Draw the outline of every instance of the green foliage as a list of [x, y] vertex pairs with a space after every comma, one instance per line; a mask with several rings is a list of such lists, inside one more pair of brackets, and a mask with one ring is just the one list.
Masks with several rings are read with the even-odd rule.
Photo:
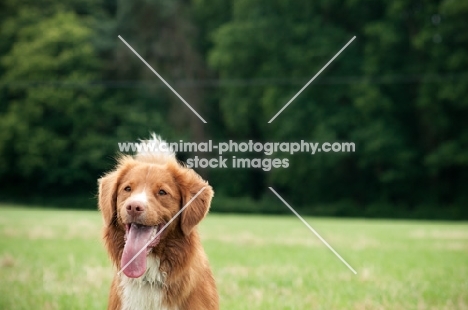
[[[10, 100], [0, 122], [0, 151], [10, 160], [3, 163], [3, 170], [19, 179], [24, 178], [33, 181], [42, 180], [38, 186], [43, 188], [53, 184], [61, 183], [67, 185], [84, 181], [93, 177], [89, 170], [104, 163], [95, 160], [103, 156], [99, 153], [105, 151], [96, 140], [99, 132], [99, 114], [100, 108], [95, 106], [102, 91], [98, 88], [83, 90], [73, 84], [85, 80], [95, 80], [98, 76], [99, 62], [89, 41], [90, 30], [82, 24], [75, 14], [62, 12], [55, 14], [37, 24], [22, 28], [17, 35], [17, 39], [9, 54], [2, 58], [2, 64], [7, 70], [1, 79], [14, 85], [9, 91]], [[69, 83], [69, 87], [55, 88], [53, 82], [58, 81]], [[84, 139], [90, 129], [96, 133], [91, 139]], [[33, 83], [36, 87], [23, 88], [21, 83]], [[70, 151], [81, 150], [74, 156], [70, 157]]]
[[[227, 200], [217, 208], [223, 212], [280, 212], [270, 206], [268, 186], [275, 186], [293, 204], [307, 213], [378, 216], [424, 214], [421, 209], [439, 210], [443, 214], [466, 214], [468, 171], [468, 132], [465, 125], [468, 114], [468, 26], [466, 22], [468, 7], [463, 1], [433, 0], [424, 2], [359, 0], [299, 2], [255, 0], [137, 1], [14, 1], [0, 2], [0, 166], [1, 196], [6, 197], [29, 190], [39, 197], [54, 191], [78, 196], [95, 192], [95, 179], [113, 164], [117, 141], [134, 141], [154, 130], [170, 140], [228, 140], [338, 142], [355, 142], [356, 153], [272, 155], [289, 158], [290, 168], [269, 171], [229, 169], [200, 171], [223, 197], [242, 197], [243, 207]], [[204, 126], [118, 38], [120, 34], [209, 122]], [[271, 125], [267, 123], [338, 50], [356, 34], [357, 38]]]
[[[102, 59], [93, 43], [96, 35], [92, 27], [92, 19], [82, 17], [71, 11], [58, 10], [45, 16], [38, 15], [34, 9], [19, 11], [17, 18], [6, 21], [6, 33], [14, 33], [15, 41], [8, 53], [1, 58], [1, 66], [6, 70], [0, 77], [4, 86], [0, 120], [0, 153], [3, 159], [0, 163], [0, 179], [9, 181], [2, 190], [3, 195], [21, 195], [27, 187], [30, 195], [62, 195], [68, 193], [90, 194], [95, 192], [96, 178], [113, 165], [112, 157], [117, 154], [117, 141], [127, 141], [146, 136], [150, 130], [162, 130], [160, 113], [147, 113], [149, 99], [139, 97], [135, 101], [133, 92], [105, 89], [99, 82], [105, 74], [108, 59]], [[135, 107], [129, 109], [128, 101], [137, 103]]]
[[[267, 183], [279, 186], [298, 204], [322, 203], [350, 199], [362, 207], [382, 200], [397, 205], [403, 210], [425, 203], [459, 203], [466, 200], [466, 192], [458, 185], [466, 182], [468, 175], [465, 120], [467, 115], [467, 82], [466, 24], [460, 22], [462, 15], [466, 14], [466, 6], [449, 1], [435, 1], [418, 4], [404, 1], [384, 2], [349, 1], [344, 5], [338, 2], [316, 3], [292, 3], [258, 1], [235, 1], [231, 20], [213, 32], [214, 47], [210, 53], [210, 65], [225, 79], [304, 80], [293, 87], [272, 82], [264, 86], [236, 87], [221, 90], [220, 105], [227, 126], [234, 135], [248, 136], [265, 141], [352, 141], [356, 143], [356, 154], [328, 154], [291, 156], [287, 173], [277, 170], [265, 176]], [[265, 124], [299, 89], [316, 72], [355, 34], [358, 39], [305, 91], [270, 125]], [[339, 78], [349, 77], [348, 81]]]

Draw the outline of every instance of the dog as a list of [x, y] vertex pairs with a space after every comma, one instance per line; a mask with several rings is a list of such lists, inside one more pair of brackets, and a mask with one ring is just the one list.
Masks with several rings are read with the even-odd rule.
[[115, 275], [112, 282], [109, 297], [108, 309], [117, 310], [141, 310], [145, 309], [172, 310], [219, 310], [218, 295], [214, 278], [197, 230], [197, 224], [207, 215], [214, 192], [212, 188], [193, 170], [179, 163], [165, 141], [153, 134], [151, 140], [141, 142], [151, 144], [154, 152], [141, 152], [133, 156], [119, 156], [116, 168], [99, 179], [98, 205], [104, 221], [103, 239], [110, 258], [118, 270], [124, 269]]

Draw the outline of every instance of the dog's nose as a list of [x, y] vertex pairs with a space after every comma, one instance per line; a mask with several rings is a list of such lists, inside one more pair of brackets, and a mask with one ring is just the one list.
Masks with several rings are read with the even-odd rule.
[[131, 216], [133, 217], [137, 217], [142, 214], [145, 210], [145, 206], [143, 202], [139, 201], [130, 201], [126, 206], [127, 213]]

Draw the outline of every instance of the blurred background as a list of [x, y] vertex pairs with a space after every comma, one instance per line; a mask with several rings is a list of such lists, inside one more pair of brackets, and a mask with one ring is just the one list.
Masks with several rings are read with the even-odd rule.
[[[0, 201], [51, 207], [96, 209], [96, 180], [114, 165], [119, 142], [145, 138], [151, 130], [171, 141], [246, 140], [279, 142], [298, 141], [324, 142], [347, 141], [356, 144], [355, 153], [275, 154], [271, 157], [289, 158], [290, 167], [266, 172], [260, 169], [207, 169], [199, 172], [210, 181], [216, 192], [212, 212], [290, 213], [267, 188], [273, 185], [300, 213], [312, 215], [460, 219], [468, 219], [468, 22], [468, 2], [449, 0], [408, 1], [354, 0], [338, 1], [204, 0], [183, 1], [43, 0], [3, 0], [0, 6]], [[180, 93], [208, 123], [203, 123], [118, 39], [119, 34]], [[266, 122], [353, 37], [357, 38], [272, 124]], [[268, 157], [258, 153], [245, 156]]]

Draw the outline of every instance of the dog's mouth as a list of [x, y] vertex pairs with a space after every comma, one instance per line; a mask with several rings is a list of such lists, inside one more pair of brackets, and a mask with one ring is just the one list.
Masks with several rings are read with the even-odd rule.
[[137, 278], [143, 275], [146, 271], [146, 257], [152, 250], [155, 247], [159, 244], [161, 237], [158, 233], [163, 226], [162, 224], [154, 226], [147, 226], [135, 223], [126, 224], [125, 244], [121, 260], [121, 268], [125, 268], [122, 271], [125, 275], [131, 278]]

